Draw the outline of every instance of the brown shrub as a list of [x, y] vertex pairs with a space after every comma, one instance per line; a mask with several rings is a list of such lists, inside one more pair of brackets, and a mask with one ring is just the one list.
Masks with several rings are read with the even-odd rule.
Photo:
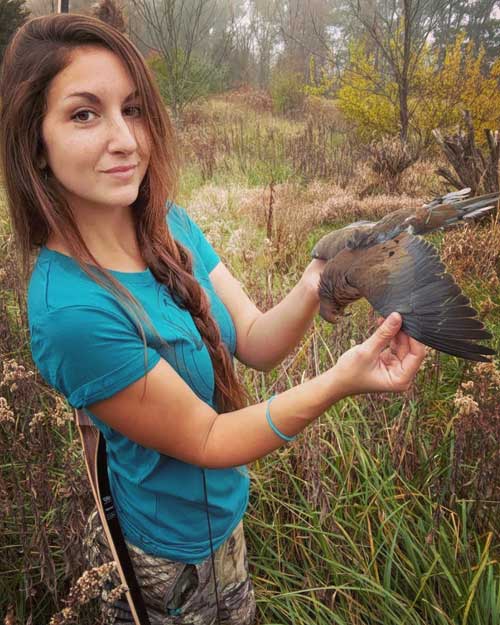
[[191, 126], [202, 126], [213, 120], [213, 113], [208, 108], [205, 103], [198, 101], [199, 102], [192, 103], [186, 106], [182, 111], [179, 122], [180, 128], [187, 128]]
[[273, 105], [271, 97], [267, 91], [255, 88], [249, 85], [243, 85], [238, 88], [225, 93], [218, 97], [226, 102], [247, 108], [259, 113], [270, 113], [273, 109]]
[[442, 194], [443, 185], [435, 171], [436, 167], [436, 160], [426, 158], [417, 161], [406, 169], [400, 177], [398, 189], [399, 193], [415, 197], [424, 198], [430, 200], [431, 198]]
[[493, 292], [499, 293], [500, 283], [499, 279], [500, 269], [500, 218], [494, 219], [490, 217], [475, 223], [468, 224], [446, 231], [443, 241], [441, 252], [441, 256], [443, 260], [453, 273], [458, 282], [462, 282], [468, 279], [480, 279], [483, 283], [487, 283]]
[[402, 173], [410, 166], [417, 161], [419, 154], [419, 150], [418, 146], [402, 141], [397, 137], [386, 137], [367, 146], [367, 150], [370, 158], [369, 162], [372, 169], [388, 192], [395, 192], [398, 187]]
[[204, 124], [200, 126], [196, 125], [192, 126], [183, 133], [182, 138], [182, 157], [185, 162], [196, 161], [200, 167], [202, 177], [204, 181], [212, 178], [216, 167], [218, 155], [220, 148], [218, 144], [218, 137], [212, 124]]
[[[95, 598], [100, 597], [102, 589], [111, 578], [112, 572], [116, 570], [116, 563], [113, 561], [91, 569], [84, 572], [80, 578], [73, 584], [65, 601], [65, 607], [57, 613], [52, 616], [49, 625], [69, 625], [78, 621], [79, 614], [81, 607], [90, 601]], [[106, 591], [104, 615], [111, 619], [113, 614], [112, 604], [121, 597], [126, 590], [126, 586], [121, 584], [116, 586], [110, 591]]]

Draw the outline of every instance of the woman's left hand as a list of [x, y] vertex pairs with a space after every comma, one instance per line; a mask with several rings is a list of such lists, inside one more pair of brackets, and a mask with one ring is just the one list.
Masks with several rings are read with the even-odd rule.
[[319, 298], [318, 289], [320, 277], [326, 263], [326, 261], [317, 259], [313, 259], [306, 268], [302, 274], [301, 281], [307, 289], [319, 302]]

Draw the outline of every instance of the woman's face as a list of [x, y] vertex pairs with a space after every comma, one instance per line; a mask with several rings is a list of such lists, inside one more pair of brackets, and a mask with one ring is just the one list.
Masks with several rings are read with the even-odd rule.
[[[146, 172], [150, 156], [150, 144], [148, 131], [137, 99], [134, 95], [135, 86], [122, 62], [112, 51], [96, 46], [86, 46], [74, 50], [69, 65], [53, 78], [48, 90], [46, 114], [42, 123], [42, 134], [47, 162], [71, 207], [80, 210], [128, 206], [136, 200], [140, 184]], [[111, 168], [133, 166], [129, 172], [120, 174], [105, 173]]]

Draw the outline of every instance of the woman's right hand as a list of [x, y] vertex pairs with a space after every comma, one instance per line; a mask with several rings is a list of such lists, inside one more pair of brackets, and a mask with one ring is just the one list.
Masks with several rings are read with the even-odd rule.
[[371, 336], [362, 343], [353, 347], [343, 354], [331, 370], [337, 381], [341, 380], [342, 387], [346, 396], [374, 392], [399, 392], [408, 390], [426, 354], [426, 347], [400, 330], [402, 319], [400, 313], [391, 313]]

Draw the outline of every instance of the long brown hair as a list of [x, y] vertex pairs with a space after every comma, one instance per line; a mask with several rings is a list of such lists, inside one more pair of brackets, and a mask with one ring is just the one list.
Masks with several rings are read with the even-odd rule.
[[[220, 331], [210, 312], [207, 296], [193, 275], [191, 253], [171, 237], [165, 218], [177, 185], [178, 161], [174, 130], [153, 76], [138, 50], [124, 34], [96, 18], [75, 14], [59, 14], [29, 19], [13, 36], [5, 52], [0, 77], [1, 110], [0, 115], [0, 153], [15, 244], [24, 284], [28, 282], [31, 269], [32, 253], [46, 243], [51, 232], [65, 241], [71, 254], [83, 271], [104, 288], [113, 293], [135, 320], [145, 346], [145, 368], [147, 364], [146, 339], [140, 318], [159, 336], [140, 303], [121, 283], [94, 258], [81, 236], [68, 204], [61, 194], [49, 169], [42, 171], [37, 163], [43, 155], [42, 123], [46, 109], [47, 92], [52, 79], [71, 62], [71, 53], [77, 48], [88, 45], [104, 47], [112, 51], [121, 59], [136, 86], [151, 144], [150, 162], [132, 209], [137, 240], [143, 258], [157, 280], [167, 286], [178, 303], [189, 311], [211, 357], [214, 373], [216, 407], [220, 411], [228, 411], [243, 407], [245, 400], [244, 390], [235, 373], [229, 352], [221, 340]], [[94, 271], [86, 263], [95, 265]]]

